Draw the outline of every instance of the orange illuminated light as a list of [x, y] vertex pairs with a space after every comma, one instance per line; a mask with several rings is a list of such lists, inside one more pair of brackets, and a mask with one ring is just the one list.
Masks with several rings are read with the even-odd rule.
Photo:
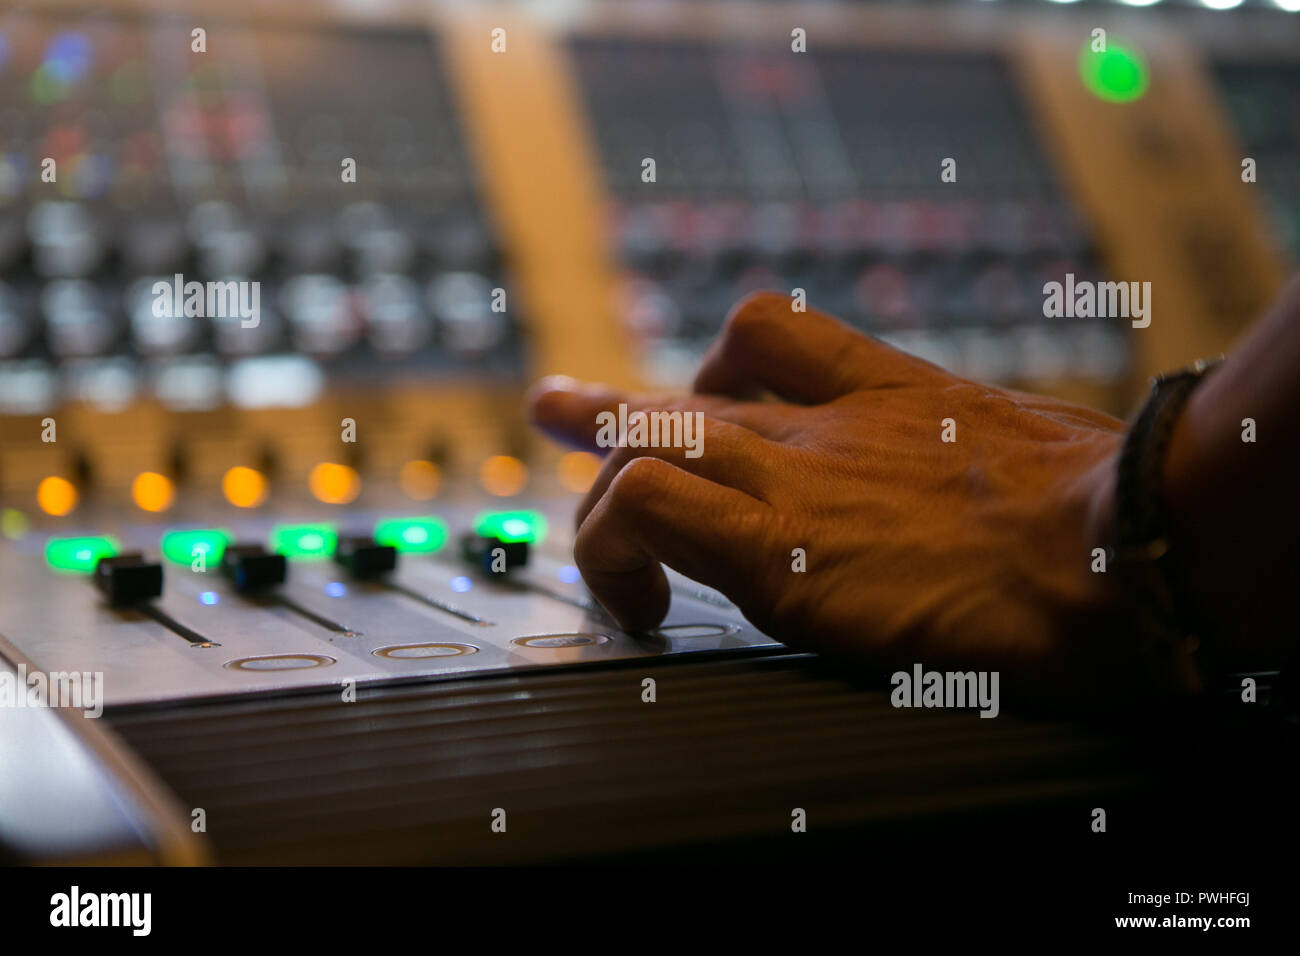
[[590, 489], [598, 474], [602, 463], [600, 457], [588, 452], [575, 451], [564, 454], [560, 459], [557, 470], [559, 481], [566, 490], [576, 493], [584, 493]]
[[412, 460], [403, 465], [399, 474], [399, 483], [404, 493], [409, 497], [416, 500], [427, 500], [436, 496], [440, 484], [441, 474], [438, 465], [432, 462], [423, 460]]
[[268, 488], [267, 480], [260, 472], [248, 467], [236, 466], [226, 472], [222, 480], [222, 491], [227, 500], [233, 505], [243, 508], [253, 508], [259, 506], [266, 499]]
[[528, 469], [520, 459], [509, 456], [492, 456], [485, 460], [480, 467], [479, 478], [484, 489], [490, 494], [501, 497], [512, 496], [521, 492], [528, 483]]
[[175, 492], [173, 483], [164, 475], [154, 472], [143, 472], [134, 479], [132, 486], [132, 498], [137, 506], [146, 512], [159, 512], [167, 510], [173, 502]]
[[39, 483], [36, 496], [39, 507], [47, 514], [55, 516], [65, 516], [76, 507], [78, 496], [75, 486], [66, 479], [55, 476], [48, 476]]
[[309, 488], [313, 496], [324, 503], [333, 504], [347, 504], [354, 500], [360, 492], [361, 482], [358, 473], [351, 467], [334, 463], [321, 463], [313, 467], [309, 475]]

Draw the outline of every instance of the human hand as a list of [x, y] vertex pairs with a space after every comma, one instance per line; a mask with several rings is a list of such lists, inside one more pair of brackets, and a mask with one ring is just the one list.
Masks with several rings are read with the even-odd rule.
[[[578, 509], [575, 560], [595, 598], [629, 631], [652, 630], [666, 613], [671, 595], [660, 562], [726, 594], [755, 626], [784, 643], [889, 665], [997, 669], [1011, 682], [1056, 694], [1089, 688], [1116, 668], [1115, 596], [1105, 574], [1092, 572], [1093, 548], [1105, 546], [1112, 476], [1124, 425], [1112, 417], [1069, 403], [971, 382], [882, 344], [817, 311], [794, 312], [788, 296], [761, 292], [736, 306], [697, 374], [693, 395], [666, 399], [623, 395], [602, 386], [551, 378], [538, 384], [531, 399], [535, 423], [559, 439], [596, 451], [597, 415], [626, 402], [631, 409], [703, 412], [703, 453], [690, 459], [683, 448], [616, 448]], [[806, 571], [795, 571], [797, 548], [806, 555]]]

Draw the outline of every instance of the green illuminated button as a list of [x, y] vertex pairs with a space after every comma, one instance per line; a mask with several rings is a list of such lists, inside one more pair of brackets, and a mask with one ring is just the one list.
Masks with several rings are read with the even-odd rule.
[[423, 517], [398, 518], [383, 520], [377, 523], [374, 529], [374, 538], [379, 544], [389, 546], [405, 553], [429, 553], [437, 551], [445, 544], [448, 532], [446, 524], [436, 516]]
[[326, 524], [281, 525], [272, 530], [271, 545], [273, 551], [287, 558], [309, 559], [330, 557], [336, 549], [338, 540], [337, 531], [332, 525]]
[[1085, 86], [1097, 97], [1110, 102], [1123, 103], [1135, 101], [1144, 95], [1149, 84], [1149, 76], [1146, 64], [1138, 52], [1111, 42], [1104, 52], [1093, 52], [1090, 40], [1080, 51], [1079, 72]]
[[119, 552], [118, 544], [109, 537], [93, 536], [86, 537], [52, 538], [47, 542], [45, 553], [47, 562], [51, 568], [88, 574], [94, 572], [101, 558], [115, 557]]
[[192, 565], [199, 555], [203, 556], [204, 567], [210, 566], [215, 567], [220, 564], [223, 554], [231, 539], [227, 532], [217, 529], [172, 530], [163, 535], [160, 546], [163, 556], [168, 560], [178, 564]]
[[522, 542], [539, 543], [545, 538], [547, 531], [547, 521], [541, 513], [529, 510], [486, 512], [477, 516], [474, 523], [474, 530], [480, 536], [497, 539], [506, 543]]

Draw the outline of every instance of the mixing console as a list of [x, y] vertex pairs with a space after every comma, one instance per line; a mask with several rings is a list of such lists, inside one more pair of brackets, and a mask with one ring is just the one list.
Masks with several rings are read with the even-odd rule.
[[219, 527], [183, 524], [152, 526], [114, 522], [50, 536], [33, 534], [0, 547], [0, 577], [8, 591], [27, 598], [0, 606], [0, 647], [35, 671], [101, 673], [105, 704], [110, 707], [256, 691], [353, 686], [369, 682], [518, 670], [698, 652], [777, 647], [754, 630], [723, 596], [674, 575], [674, 607], [662, 626], [652, 634], [630, 635], [621, 631], [589, 597], [572, 562], [568, 533], [573, 505], [567, 500], [538, 509], [487, 504], [444, 507], [437, 516], [351, 511], [344, 517], [303, 510], [298, 521], [233, 515]]
[[[325, 387], [470, 375], [519, 375], [517, 310], [493, 310], [493, 290], [504, 287], [502, 256], [485, 223], [439, 58], [427, 33], [405, 30], [212, 26], [205, 55], [192, 54], [189, 20], [49, 17], [0, 13], [0, 293], [0, 414], [43, 414], [58, 402], [80, 400], [113, 410], [151, 396], [175, 411], [312, 403]], [[260, 283], [261, 316], [254, 328], [228, 316], [155, 315], [152, 284], [180, 273], [189, 281], [254, 280]], [[52, 183], [40, 175], [51, 159]]]
[[[106, 719], [67, 707], [0, 707], [0, 851], [42, 860], [295, 863], [553, 860], [754, 836], [789, 843], [790, 807], [811, 808], [819, 833], [878, 821], [867, 847], [900, 821], [1033, 808], [1084, 832], [1080, 812], [1147, 783], [1154, 745], [1119, 759], [1112, 741], [1045, 722], [895, 710], [879, 675], [785, 648], [751, 626], [726, 597], [669, 571], [672, 609], [653, 633], [625, 633], [590, 596], [573, 561], [572, 515], [600, 460], [547, 445], [524, 422], [522, 392], [540, 374], [562, 373], [626, 386], [686, 384], [733, 303], [757, 288], [789, 292], [891, 343], [974, 379], [1057, 393], [1125, 414], [1145, 372], [1218, 350], [1272, 290], [1238, 190], [1197, 203], [1187, 177], [1229, 155], [1218, 124], [1162, 122], [1197, 97], [1207, 55], [1284, 247], [1300, 258], [1300, 67], [1210, 56], [1208, 43], [1168, 44], [1135, 29], [1156, 78], [1147, 99], [1117, 104], [1082, 84], [1078, 52], [1102, 7], [1019, 23], [1023, 5], [975, 4], [958, 18], [942, 4], [518, 4], [394, 4], [197, 2], [182, 16], [154, 3], [58, 3], [0, 12], [0, 693], [14, 674], [84, 675]], [[1068, 279], [1148, 282], [1166, 304], [1147, 335], [1114, 318], [1044, 317], [1044, 285]], [[814, 25], [807, 53], [790, 50], [790, 10]], [[641, 691], [648, 676], [674, 688], [659, 707]], [[508, 842], [485, 822], [506, 805], [513, 816]], [[212, 811], [211, 832], [191, 828], [196, 810]], [[1219, 302], [1250, 303], [1221, 323]], [[1183, 155], [1180, 181], [1159, 165]]]
[[1293, 266], [1300, 261], [1300, 63], [1241, 62], [1225, 60], [1216, 64], [1215, 75], [1228, 114], [1236, 128], [1243, 154], [1256, 160], [1257, 180], [1277, 241]]
[[[623, 318], [647, 348], [649, 378], [668, 383], [687, 381], [706, 342], [714, 336], [730, 304], [753, 289], [805, 289], [809, 302], [893, 343], [978, 379], [1015, 382], [1076, 377], [1107, 386], [1127, 373], [1127, 339], [1114, 322], [1079, 320], [1063, 326], [1041, 316], [1044, 283], [1099, 275], [1091, 240], [1049, 166], [1001, 59], [994, 55], [846, 50], [792, 55], [790, 49], [636, 39], [583, 38], [571, 42], [612, 199], [613, 228], [628, 270]], [[643, 162], [655, 159], [655, 181], [643, 181]], [[942, 162], [956, 159], [952, 182], [941, 178]]]

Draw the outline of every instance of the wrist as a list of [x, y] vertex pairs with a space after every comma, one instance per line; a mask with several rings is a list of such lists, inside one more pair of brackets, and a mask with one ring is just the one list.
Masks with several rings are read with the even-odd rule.
[[1186, 527], [1185, 500], [1172, 494], [1171, 475], [1187, 474], [1182, 456], [1188, 453], [1188, 437], [1197, 433], [1191, 422], [1192, 405], [1216, 362], [1198, 362], [1188, 368], [1159, 377], [1125, 437], [1114, 473], [1112, 542], [1114, 567], [1129, 617], [1127, 630], [1132, 634], [1142, 669], [1155, 684], [1180, 693], [1202, 691], [1219, 667], [1214, 654], [1199, 653], [1207, 623], [1191, 602], [1196, 589], [1188, 584], [1188, 568], [1196, 563], [1196, 549], [1180, 531]]
[[1117, 474], [1119, 451], [1118, 446], [1094, 466], [1085, 476], [1082, 487], [1085, 497], [1084, 507], [1085, 565], [1088, 575], [1088, 613], [1083, 617], [1094, 630], [1091, 636], [1095, 640], [1097, 629], [1112, 635], [1121, 635], [1129, 625], [1132, 615], [1125, 589], [1120, 586], [1118, 570], [1113, 567], [1114, 553]]
[[1092, 463], [1072, 481], [1065, 498], [1075, 531], [1070, 549], [1072, 553], [1071, 565], [1077, 569], [1069, 597], [1058, 609], [1065, 669], [1075, 681], [1095, 687], [1126, 681], [1134, 668], [1125, 665], [1131, 645], [1125, 634], [1132, 616], [1112, 561], [1116, 472], [1119, 454], [1117, 445]]

